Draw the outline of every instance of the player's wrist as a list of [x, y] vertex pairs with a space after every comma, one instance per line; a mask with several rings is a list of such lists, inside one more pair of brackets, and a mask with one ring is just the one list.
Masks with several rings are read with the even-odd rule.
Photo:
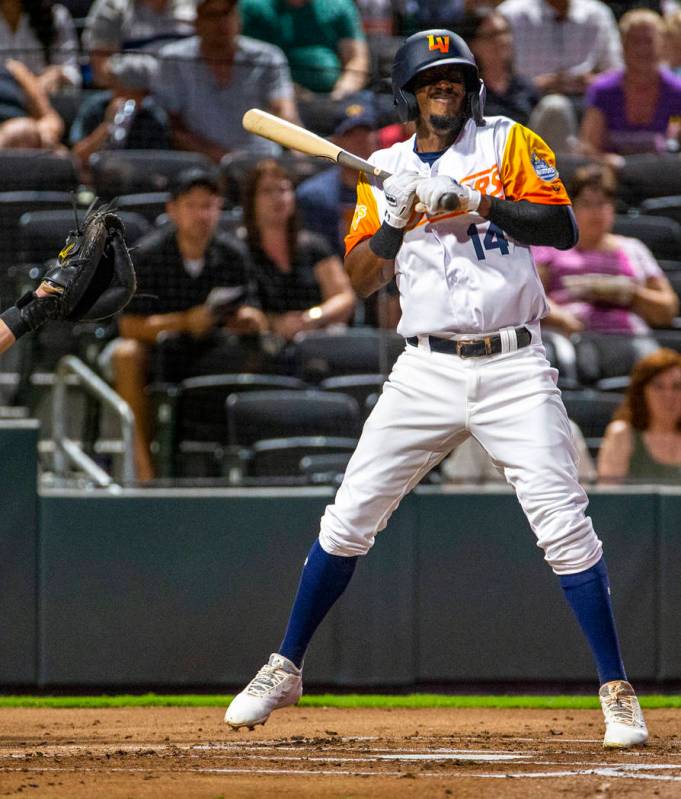
[[15, 306], [8, 308], [0, 314], [0, 319], [10, 331], [16, 340], [30, 331], [29, 326], [23, 318], [20, 309]]
[[481, 192], [472, 188], [468, 187], [468, 193], [467, 210], [470, 212], [475, 212], [479, 211], [483, 196]]
[[395, 227], [384, 220], [380, 228], [369, 240], [369, 247], [374, 254], [378, 257], [385, 260], [394, 260], [402, 245], [405, 232], [404, 227], [400, 228]]
[[410, 215], [406, 217], [386, 211], [384, 218], [384, 223], [395, 229], [401, 230], [406, 227], [409, 220]]

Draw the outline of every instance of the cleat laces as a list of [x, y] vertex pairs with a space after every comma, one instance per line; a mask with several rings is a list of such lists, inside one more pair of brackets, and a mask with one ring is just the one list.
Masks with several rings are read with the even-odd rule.
[[246, 692], [253, 696], [260, 697], [272, 691], [286, 679], [287, 673], [266, 663], [259, 671], [248, 686]]
[[607, 696], [603, 697], [604, 708], [608, 722], [614, 723], [618, 723], [630, 726], [642, 726], [643, 720], [638, 701], [635, 695], [620, 690], [608, 694]]

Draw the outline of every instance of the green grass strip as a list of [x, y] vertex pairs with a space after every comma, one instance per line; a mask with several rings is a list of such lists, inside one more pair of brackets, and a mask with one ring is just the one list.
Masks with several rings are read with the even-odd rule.
[[[471, 695], [415, 694], [405, 695], [324, 694], [303, 696], [300, 705], [307, 707], [357, 708], [497, 708], [553, 709], [577, 710], [598, 708], [598, 698], [594, 695], [565, 695], [545, 696], [523, 695]], [[141, 695], [59, 696], [0, 696], [0, 708], [107, 708], [140, 707], [226, 707], [232, 697], [225, 695], [164, 695], [150, 693]], [[681, 708], [681, 695], [639, 695], [643, 708]]]

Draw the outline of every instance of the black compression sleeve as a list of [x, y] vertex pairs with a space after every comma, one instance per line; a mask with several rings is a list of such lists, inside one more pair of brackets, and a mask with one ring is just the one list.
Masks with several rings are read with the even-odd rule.
[[567, 205], [543, 205], [522, 200], [517, 202], [490, 197], [491, 205], [488, 219], [521, 244], [550, 246], [560, 250], [565, 250], [575, 246], [578, 240], [578, 229], [571, 207]]

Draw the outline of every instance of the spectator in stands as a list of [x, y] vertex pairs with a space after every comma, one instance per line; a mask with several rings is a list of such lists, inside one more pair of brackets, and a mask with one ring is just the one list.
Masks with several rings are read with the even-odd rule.
[[267, 110], [292, 122], [298, 122], [292, 83], [284, 54], [277, 47], [239, 35], [240, 21], [236, 0], [200, 0], [197, 7], [196, 36], [169, 45], [161, 49], [158, 79], [154, 86], [154, 96], [170, 115], [174, 147], [204, 153], [218, 163], [227, 152], [241, 150], [264, 156], [280, 153], [278, 145], [243, 130], [241, 122], [244, 112], [254, 106]]
[[37, 76], [43, 90], [49, 94], [67, 86], [81, 86], [81, 75], [78, 61], [79, 45], [77, 34], [71, 14], [65, 7], [50, 0], [4, 0], [0, 5], [0, 53], [22, 62]]
[[[356, 204], [357, 171], [343, 167], [333, 166], [307, 179], [299, 185], [296, 193], [297, 203], [303, 226], [307, 230], [322, 235], [335, 253], [342, 259], [345, 253], [345, 237], [350, 228]], [[332, 138], [335, 143], [362, 158], [366, 158], [379, 147], [375, 128], [377, 120], [372, 103], [364, 95], [357, 101], [338, 105], [336, 125]], [[399, 297], [394, 280], [384, 291], [378, 292], [363, 301], [357, 310], [363, 312], [362, 323], [388, 329], [395, 329], [400, 316]]]
[[95, 0], [87, 16], [83, 36], [83, 47], [89, 54], [94, 83], [99, 87], [111, 88], [123, 86], [131, 88], [148, 90], [156, 72], [157, 62], [153, 54], [170, 41], [194, 35], [195, 0]]
[[655, 352], [643, 358], [634, 366], [624, 402], [607, 428], [598, 457], [598, 478], [604, 481], [637, 480], [651, 482], [681, 482], [681, 354], [669, 349], [661, 348]]
[[339, 100], [362, 89], [367, 81], [369, 70], [369, 53], [357, 7], [351, 0], [242, 0], [240, 4], [244, 34], [277, 45], [287, 56], [295, 83], [311, 92], [329, 94], [331, 99]]
[[[345, 252], [344, 239], [355, 211], [356, 200], [357, 172], [346, 167], [332, 166], [303, 181], [296, 191], [297, 203], [305, 229], [323, 235], [332, 250], [342, 258]], [[349, 102], [339, 106], [332, 140], [341, 147], [362, 158], [366, 159], [378, 148], [375, 131], [377, 121], [373, 106], [365, 101]]]
[[10, 59], [0, 69], [0, 149], [11, 148], [28, 148], [61, 149], [61, 139], [64, 128], [62, 119], [52, 107], [46, 93], [43, 89], [38, 78], [21, 62]]
[[112, 360], [116, 389], [132, 407], [137, 421], [135, 453], [139, 479], [150, 480], [154, 474], [149, 449], [149, 410], [144, 388], [147, 382], [153, 345], [161, 333], [187, 334], [186, 343], [195, 359], [207, 348], [215, 346], [210, 334], [223, 326], [240, 333], [264, 332], [268, 326], [263, 313], [258, 309], [247, 256], [238, 242], [218, 231], [222, 201], [215, 176], [203, 170], [191, 169], [181, 173], [166, 209], [173, 225], [160, 227], [140, 241], [135, 248], [134, 257], [138, 280], [138, 293], [119, 320], [120, 339], [113, 345]]
[[542, 323], [558, 328], [567, 335], [584, 330], [612, 333], [647, 333], [650, 326], [668, 326], [679, 309], [679, 299], [648, 248], [640, 240], [612, 234], [615, 212], [616, 183], [613, 172], [607, 166], [591, 165], [577, 169], [571, 189], [572, 203], [581, 234], [577, 246], [565, 252], [546, 247], [533, 247], [533, 254], [548, 297], [550, 311]]
[[70, 130], [69, 141], [73, 152], [80, 162], [84, 182], [89, 182], [88, 162], [91, 155], [99, 150], [112, 148], [145, 149], [165, 149], [170, 147], [170, 124], [166, 113], [152, 97], [139, 90], [120, 89], [96, 92], [82, 103]]
[[531, 80], [515, 73], [513, 65], [513, 36], [511, 26], [504, 16], [491, 5], [484, 4], [471, 9], [465, 16], [457, 30], [469, 44], [477, 62], [481, 77], [486, 87], [485, 113], [489, 116], [502, 115], [507, 116], [522, 124], [527, 124], [532, 110], [539, 100], [539, 95]]
[[289, 174], [275, 160], [265, 159], [257, 164], [244, 185], [243, 209], [249, 247], [254, 264], [260, 304], [268, 316], [271, 330], [286, 341], [290, 341], [300, 332], [348, 322], [354, 311], [355, 296], [340, 259], [322, 236], [298, 228], [294, 187]]
[[543, 94], [581, 95], [596, 75], [607, 70], [618, 68], [622, 62], [621, 47], [613, 14], [606, 4], [597, 0], [505, 0], [497, 8], [507, 18], [513, 30], [515, 63], [518, 73], [533, 80], [538, 90]]
[[591, 85], [587, 93], [587, 103], [580, 134], [585, 150], [590, 154], [613, 153], [623, 155], [634, 153], [666, 150], [668, 131], [671, 118], [681, 116], [681, 79], [662, 67], [665, 25], [662, 18], [652, 10], [639, 9], [625, 13], [620, 22], [625, 64], [624, 69], [602, 76]]

